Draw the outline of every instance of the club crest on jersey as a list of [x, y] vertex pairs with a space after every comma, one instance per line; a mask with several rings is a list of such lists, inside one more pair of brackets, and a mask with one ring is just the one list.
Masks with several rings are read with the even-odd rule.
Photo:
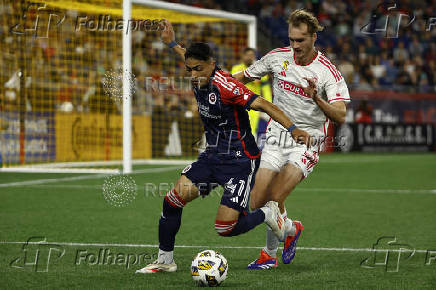
[[215, 104], [217, 99], [216, 95], [214, 94], [216, 93], [210, 93], [209, 96], [209, 103], [211, 104]]
[[233, 90], [233, 94], [235, 95], [239, 95], [243, 92], [240, 92], [240, 89], [241, 88], [237, 87]]

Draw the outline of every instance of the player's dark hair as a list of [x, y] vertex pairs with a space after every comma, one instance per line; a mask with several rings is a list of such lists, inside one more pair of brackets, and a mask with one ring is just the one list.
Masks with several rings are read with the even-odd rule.
[[193, 58], [198, 60], [207, 61], [213, 58], [213, 52], [209, 45], [206, 43], [200, 42], [196, 42], [198, 43], [192, 43], [188, 48], [185, 53], [185, 60], [189, 58]]

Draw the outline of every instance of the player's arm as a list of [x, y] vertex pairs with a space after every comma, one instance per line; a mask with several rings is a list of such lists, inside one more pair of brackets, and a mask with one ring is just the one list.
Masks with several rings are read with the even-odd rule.
[[171, 24], [168, 20], [164, 19], [163, 21], [164, 25], [164, 30], [162, 30], [161, 38], [164, 43], [166, 44], [176, 52], [180, 57], [184, 59], [184, 54], [185, 56], [186, 49], [180, 46], [175, 40], [175, 33], [173, 28]]
[[248, 83], [253, 81], [253, 79], [249, 78], [244, 75], [244, 71], [240, 71], [235, 73], [234, 74], [233, 72], [232, 77], [236, 79], [244, 84]]
[[272, 103], [259, 96], [250, 104], [250, 109], [264, 112], [268, 114], [271, 118], [279, 123], [283, 126], [288, 129], [292, 136], [297, 142], [306, 144], [310, 144], [310, 136], [307, 132], [296, 127], [296, 126], [282, 110]]
[[245, 84], [250, 82], [256, 79], [260, 79], [272, 71], [271, 66], [271, 54], [268, 54], [264, 56], [259, 60], [255, 61], [252, 65], [243, 71], [240, 71], [232, 74], [232, 77]]
[[343, 124], [345, 122], [346, 112], [346, 106], [344, 102], [340, 101], [335, 102], [331, 104], [330, 104], [326, 101], [318, 96], [315, 96], [313, 99], [328, 118], [333, 121], [339, 124]]
[[227, 104], [241, 106], [247, 109], [251, 109], [265, 112], [273, 119], [288, 129], [292, 136], [298, 143], [305, 144], [309, 147], [311, 143], [310, 135], [306, 132], [296, 127], [296, 125], [275, 105], [259, 96], [251, 91], [240, 82], [233, 78], [226, 79], [216, 79], [214, 84], [220, 89], [222, 103]]
[[319, 96], [317, 92], [316, 84], [313, 80], [308, 78], [303, 78], [308, 82], [308, 86], [304, 87], [298, 84], [296, 85], [301, 88], [306, 94], [310, 95], [315, 102], [329, 119], [339, 124], [343, 124], [345, 122], [346, 112], [346, 107], [345, 102], [341, 101], [333, 102], [335, 103], [330, 104]]

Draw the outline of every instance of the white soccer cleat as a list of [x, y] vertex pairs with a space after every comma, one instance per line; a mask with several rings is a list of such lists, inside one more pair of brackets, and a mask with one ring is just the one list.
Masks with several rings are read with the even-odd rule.
[[269, 208], [268, 214], [266, 214], [265, 221], [265, 222], [271, 229], [278, 238], [279, 240], [283, 240], [285, 230], [284, 221], [280, 212], [280, 210], [276, 201], [270, 201], [266, 203], [264, 207]]
[[158, 263], [158, 260], [157, 260], [150, 264], [149, 264], [143, 268], [136, 271], [135, 273], [144, 274], [151, 274], [161, 272], [174, 272], [177, 270], [177, 266], [174, 262], [170, 264]]

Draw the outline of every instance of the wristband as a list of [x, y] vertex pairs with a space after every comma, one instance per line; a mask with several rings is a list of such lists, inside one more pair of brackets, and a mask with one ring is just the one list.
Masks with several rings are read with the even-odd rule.
[[292, 134], [293, 131], [297, 128], [295, 124], [294, 124], [288, 128], [288, 131]]
[[173, 40], [174, 41], [172, 41], [168, 44], [169, 48], [172, 48], [178, 45], [178, 43], [177, 42]]

